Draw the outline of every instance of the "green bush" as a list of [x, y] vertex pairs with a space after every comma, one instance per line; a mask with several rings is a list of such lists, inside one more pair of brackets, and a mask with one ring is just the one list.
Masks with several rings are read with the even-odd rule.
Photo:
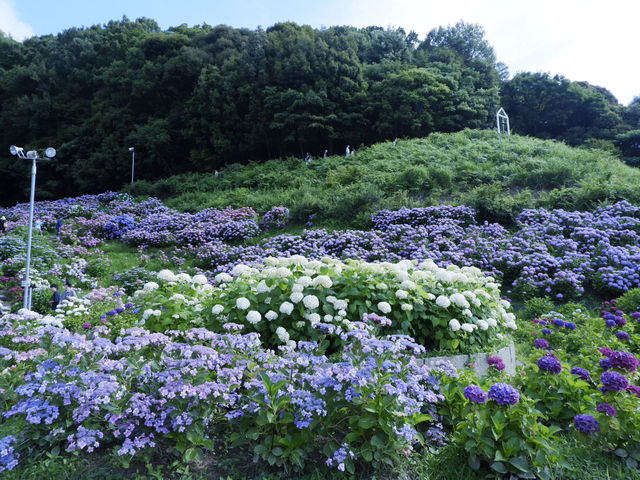
[[628, 291], [618, 299], [616, 306], [625, 313], [630, 314], [637, 311], [640, 311], [640, 288], [636, 288]]
[[524, 309], [518, 315], [527, 320], [531, 320], [535, 318], [539, 317], [550, 312], [554, 310], [554, 303], [547, 297], [542, 298], [536, 297], [525, 301]]

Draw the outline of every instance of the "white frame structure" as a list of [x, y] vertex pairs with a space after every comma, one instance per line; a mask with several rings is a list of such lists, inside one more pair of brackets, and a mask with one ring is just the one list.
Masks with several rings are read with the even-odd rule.
[[[510, 135], [510, 127], [509, 118], [504, 109], [501, 107], [496, 114], [496, 118], [497, 128], [498, 133], [507, 133], [507, 135]], [[506, 126], [506, 131], [505, 129]]]

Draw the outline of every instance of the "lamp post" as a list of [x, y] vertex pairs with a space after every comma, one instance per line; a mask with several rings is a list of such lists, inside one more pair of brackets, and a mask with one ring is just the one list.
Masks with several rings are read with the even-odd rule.
[[134, 178], [135, 160], [135, 148], [133, 147], [129, 147], [129, 151], [132, 152], [132, 166], [131, 181], [132, 186], [134, 182]]
[[31, 253], [33, 226], [34, 200], [35, 196], [35, 182], [37, 169], [36, 164], [37, 160], [49, 160], [56, 156], [56, 150], [50, 147], [45, 150], [45, 158], [40, 157], [36, 150], [30, 150], [25, 153], [23, 148], [12, 145], [9, 153], [22, 159], [28, 159], [32, 160], [31, 178], [30, 207], [28, 233], [27, 252], [25, 273], [25, 277], [23, 283], [24, 290], [23, 299], [23, 308], [31, 310], [31, 294], [30, 273]]

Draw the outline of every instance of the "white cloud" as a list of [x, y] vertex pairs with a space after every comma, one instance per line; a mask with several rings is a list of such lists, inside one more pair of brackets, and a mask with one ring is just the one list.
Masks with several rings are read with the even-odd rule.
[[17, 12], [13, 4], [10, 0], [0, 0], [0, 31], [16, 40], [21, 41], [27, 38], [34, 36], [34, 32], [31, 26], [19, 20]]

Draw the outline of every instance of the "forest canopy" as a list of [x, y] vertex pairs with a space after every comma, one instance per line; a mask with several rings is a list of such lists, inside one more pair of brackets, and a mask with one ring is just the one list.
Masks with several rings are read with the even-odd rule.
[[212, 171], [231, 163], [276, 158], [344, 152], [345, 145], [359, 146], [396, 138], [422, 137], [431, 133], [490, 127], [501, 104], [510, 113], [514, 132], [580, 144], [592, 139], [614, 143], [625, 152], [637, 153], [638, 99], [624, 108], [607, 89], [542, 73], [519, 73], [510, 80], [505, 64], [500, 64], [480, 25], [462, 23], [429, 31], [421, 42], [417, 33], [395, 28], [339, 26], [317, 29], [288, 22], [254, 30], [219, 25], [179, 26], [163, 31], [154, 20], [143, 18], [132, 21], [126, 18], [87, 28], [71, 28], [58, 35], [34, 37], [19, 43], [0, 33], [0, 143], [8, 149], [0, 158], [3, 205], [25, 200], [29, 182], [29, 164], [7, 154], [12, 143], [32, 149], [53, 146], [59, 151], [55, 161], [42, 165], [38, 172], [38, 197], [43, 199], [118, 189], [130, 179], [130, 145], [136, 149], [136, 178], [151, 180], [185, 172]]

